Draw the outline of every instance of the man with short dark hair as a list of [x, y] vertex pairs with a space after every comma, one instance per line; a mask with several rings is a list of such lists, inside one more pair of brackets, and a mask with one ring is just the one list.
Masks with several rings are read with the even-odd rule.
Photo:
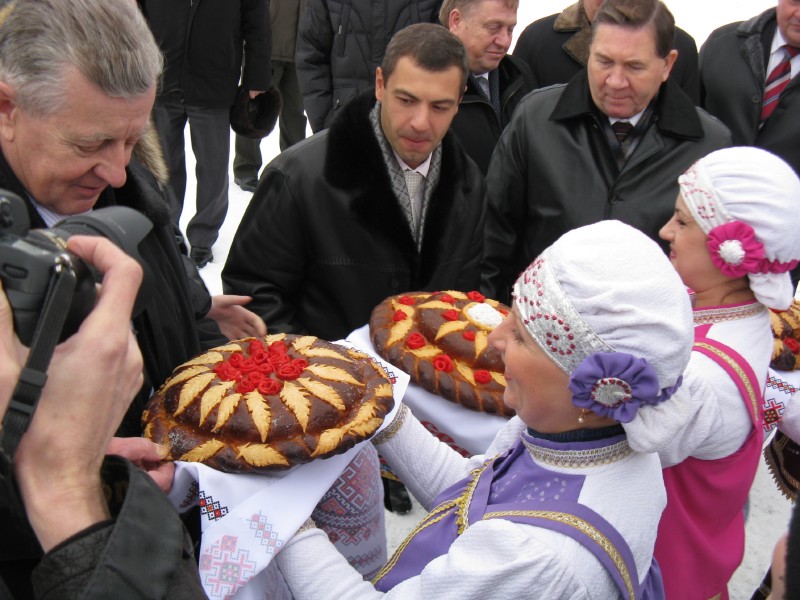
[[[514, 49], [513, 56], [526, 64], [530, 68], [534, 89], [567, 82], [587, 65], [594, 18], [603, 0], [579, 0], [560, 12], [537, 20], [527, 26], [520, 35]], [[670, 77], [696, 104], [699, 100], [698, 88], [699, 84], [696, 43], [688, 33], [676, 26], [674, 40], [674, 47], [678, 54]]]
[[605, 219], [617, 219], [634, 226], [658, 241], [658, 230], [671, 216], [678, 191], [677, 177], [696, 160], [714, 150], [730, 144], [730, 134], [724, 126], [698, 108], [669, 79], [677, 54], [672, 47], [675, 20], [659, 0], [606, 0], [593, 21], [593, 35], [587, 70], [563, 85], [537, 90], [526, 96], [496, 148], [487, 178], [489, 200], [482, 272], [484, 294], [508, 301], [510, 285], [522, 268], [564, 232]]
[[485, 176], [495, 146], [518, 104], [526, 93], [534, 89], [528, 67], [507, 53], [512, 41], [513, 30], [517, 22], [518, 0], [445, 0], [440, 11], [440, 21], [461, 40], [467, 52], [470, 72], [465, 92], [451, 127], [467, 153], [476, 163]]
[[[368, 322], [372, 309], [388, 296], [412, 290], [472, 290], [478, 286], [485, 204], [484, 182], [480, 173], [448, 130], [458, 107], [468, 71], [464, 47], [453, 34], [435, 24], [416, 24], [402, 30], [393, 37], [375, 76], [376, 89], [358, 96], [341, 109], [329, 128], [284, 151], [265, 168], [260, 183], [235, 235], [222, 276], [223, 289], [253, 296], [250, 308], [269, 322], [270, 331], [308, 334], [337, 341]], [[380, 568], [380, 558], [362, 561], [358, 570], [365, 574]]]
[[[453, 35], [435, 24], [412, 26], [395, 35], [376, 75], [376, 91], [361, 95], [341, 113], [330, 129], [286, 150], [266, 167], [262, 180], [237, 230], [222, 276], [224, 289], [254, 296], [249, 308], [266, 319], [272, 332], [310, 333], [329, 340], [339, 339], [367, 322], [373, 308], [388, 295], [412, 290], [473, 289], [478, 283], [484, 203], [482, 178], [447, 131], [458, 108], [466, 76], [463, 47]], [[418, 172], [424, 180], [412, 195], [408, 192], [403, 169]]]

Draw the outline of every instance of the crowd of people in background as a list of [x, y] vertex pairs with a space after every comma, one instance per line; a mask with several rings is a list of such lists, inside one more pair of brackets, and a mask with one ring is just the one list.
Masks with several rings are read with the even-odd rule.
[[[0, 3], [0, 187], [22, 198], [32, 227], [48, 229], [64, 218], [108, 206], [129, 206], [153, 223], [139, 247], [141, 266], [105, 239], [74, 237], [67, 249], [96, 268], [102, 284], [98, 302], [77, 333], [59, 345], [44, 368], [14, 335], [12, 308], [0, 293], [0, 518], [0, 598], [204, 598], [192, 547], [199, 535], [196, 515], [180, 518], [163, 494], [172, 484], [160, 448], [140, 437], [143, 405], [174, 367], [229, 339], [284, 332], [337, 340], [364, 325], [383, 298], [409, 291], [476, 290], [513, 308], [488, 339], [507, 365], [505, 403], [516, 411], [483, 454], [466, 459], [433, 437], [404, 405], [386, 429], [365, 445], [271, 564], [275, 597], [343, 600], [373, 598], [728, 598], [728, 582], [743, 558], [746, 503], [764, 443], [762, 402], [772, 348], [768, 311], [788, 308], [800, 275], [800, 0], [785, 0], [746, 21], [721, 25], [699, 48], [661, 0], [583, 0], [527, 25], [510, 54], [520, 0], [5, 0]], [[265, 95], [279, 99], [280, 155], [263, 165], [259, 138], [235, 137], [234, 184], [252, 195], [222, 270], [223, 295], [211, 296], [198, 272], [209, 264], [228, 205], [231, 110], [238, 96], [252, 111]], [[796, 513], [757, 598], [800, 598], [800, 519]], [[383, 508], [400, 513], [410, 510], [409, 491], [430, 513], [388, 562]], [[180, 226], [187, 186], [184, 132], [187, 125], [196, 162], [196, 207], [184, 232]], [[6, 434], [13, 419], [24, 423], [18, 448]], [[342, 543], [344, 526], [358, 532], [358, 547]], [[42, 398], [29, 406], [17, 401], [20, 388]], [[401, 480], [380, 478], [380, 456]], [[349, 503], [344, 490], [358, 489], [362, 500]], [[136, 297], [143, 268], [148, 284]]]

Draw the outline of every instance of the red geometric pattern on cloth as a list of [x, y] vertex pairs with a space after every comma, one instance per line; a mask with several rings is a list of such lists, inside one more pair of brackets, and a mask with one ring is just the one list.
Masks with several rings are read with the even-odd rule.
[[265, 515], [259, 512], [252, 515], [248, 521], [250, 525], [250, 529], [254, 532], [255, 537], [259, 540], [262, 547], [266, 548], [268, 554], [275, 554], [284, 546], [285, 541], [279, 538], [277, 533], [273, 528], [272, 524]]
[[799, 53], [800, 49], [785, 45], [782, 48], [784, 54], [781, 60], [767, 77], [765, 84], [765, 90], [762, 103], [762, 108], [759, 121], [763, 124], [769, 117], [775, 109], [778, 103], [779, 97], [791, 79], [791, 59]]
[[[766, 398], [765, 394], [765, 401], [762, 407], [764, 411], [764, 423], [763, 428], [766, 434], [775, 429], [782, 417], [786, 407], [785, 403], [779, 400], [772, 398]], [[797, 392], [798, 388], [783, 380], [770, 374], [767, 379], [766, 386], [766, 390], [773, 390], [790, 396]]]
[[255, 573], [255, 562], [249, 560], [249, 551], [237, 549], [238, 537], [228, 535], [204, 550], [200, 557], [199, 565], [201, 573], [206, 573], [203, 583], [205, 588], [215, 597], [227, 597], [231, 595], [242, 585], [251, 579]]
[[353, 567], [363, 575], [368, 576], [377, 571], [386, 560], [386, 540], [384, 522], [383, 491], [377, 454], [373, 446], [367, 445], [359, 452], [321, 499], [312, 514], [313, 519]]
[[473, 454], [467, 450], [459, 446], [451, 436], [446, 433], [439, 430], [436, 425], [429, 421], [421, 421], [422, 425], [439, 440], [445, 443], [464, 457], [469, 457]]
[[780, 421], [785, 410], [785, 405], [770, 398], [763, 404], [764, 412], [764, 423], [763, 427], [764, 431], [768, 433], [776, 427], [779, 421]]
[[199, 491], [198, 496], [198, 504], [200, 508], [200, 514], [212, 521], [216, 521], [229, 513], [228, 508], [220, 505], [220, 502], [214, 500], [212, 496], [207, 494], [203, 491]]

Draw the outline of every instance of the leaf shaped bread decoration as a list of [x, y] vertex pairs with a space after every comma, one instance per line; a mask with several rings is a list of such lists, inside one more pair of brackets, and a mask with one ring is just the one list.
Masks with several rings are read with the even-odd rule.
[[411, 318], [416, 310], [414, 306], [410, 306], [402, 303], [397, 300], [398, 299], [393, 299], [391, 303], [392, 311], [395, 312], [398, 310], [402, 310], [406, 314], [408, 318]]
[[299, 352], [303, 352], [301, 351], [307, 349], [315, 342], [316, 338], [312, 336], [303, 336], [295, 339], [292, 345], [295, 350]]
[[369, 355], [362, 351], [351, 348], [346, 348], [346, 353], [353, 359], [371, 358]]
[[449, 295], [455, 299], [462, 300], [467, 300], [468, 298], [467, 294], [464, 293], [460, 291], [451, 290], [447, 290], [443, 292]]
[[289, 466], [288, 460], [281, 454], [267, 445], [261, 444], [247, 444], [236, 448], [237, 456], [242, 458], [248, 463], [257, 467], [261, 467], [274, 465]]
[[196, 375], [209, 371], [210, 369], [205, 366], [194, 366], [184, 370], [179, 373], [166, 382], [164, 386], [160, 391], [164, 393], [172, 387]]
[[279, 396], [282, 401], [296, 417], [304, 432], [306, 431], [310, 414], [311, 402], [307, 397], [307, 391], [306, 390], [290, 381], [285, 381], [281, 390]]
[[413, 319], [408, 318], [394, 323], [390, 331], [390, 336], [386, 343], [386, 347], [389, 347], [400, 341], [404, 340], [407, 334], [413, 326]]
[[212, 432], [218, 431], [228, 420], [235, 410], [241, 398], [241, 394], [236, 393], [226, 397], [224, 399], [221, 403], [217, 414], [217, 418], [215, 426], [212, 430]]
[[203, 389], [216, 378], [216, 373], [212, 372], [207, 372], [197, 376], [185, 383], [180, 392], [178, 406], [174, 413], [174, 417], [178, 415], [190, 405], [191, 405]]
[[426, 345], [421, 348], [417, 349], [409, 349], [410, 353], [419, 358], [431, 358], [438, 355], [442, 353], [442, 350], [434, 346]]
[[264, 342], [268, 345], [275, 342], [280, 341], [286, 338], [286, 333], [278, 333], [276, 334], [271, 334], [264, 337]]
[[346, 432], [341, 428], [334, 428], [326, 431], [321, 434], [316, 448], [311, 456], [314, 457], [331, 452], [339, 445]]
[[241, 353], [241, 347], [235, 343], [231, 343], [227, 345], [214, 348], [215, 351], [220, 352], [224, 352]]
[[473, 369], [468, 366], [460, 361], [456, 360], [455, 363], [456, 368], [461, 375], [473, 386], [477, 385], [476, 384], [473, 373]]
[[296, 381], [312, 393], [338, 410], [342, 411], [345, 410], [345, 405], [338, 393], [334, 389], [323, 383], [306, 378], [300, 378]]
[[216, 454], [225, 444], [218, 440], [211, 440], [194, 448], [179, 458], [179, 460], [190, 462], [203, 462]]
[[506, 380], [503, 374], [497, 372], [491, 371], [493, 372], [490, 372], [492, 379], [493, 379], [499, 384], [504, 387], [508, 387], [507, 386]]
[[438, 300], [433, 300], [424, 303], [418, 306], [419, 309], [436, 309], [449, 310], [454, 309], [454, 305], [449, 303]]
[[271, 412], [264, 396], [257, 391], [251, 391], [245, 395], [246, 404], [262, 440], [264, 443], [268, 437], [271, 419]]
[[377, 403], [374, 399], [361, 406], [356, 416], [347, 427], [347, 431], [354, 435], [364, 437], [370, 435], [381, 423], [383, 419], [375, 415]]
[[211, 387], [202, 395], [201, 399], [200, 420], [199, 425], [203, 424], [207, 418], [209, 413], [220, 403], [225, 395], [236, 383], [236, 381], [226, 381]]
[[207, 353], [197, 357], [183, 364], [182, 366], [191, 366], [199, 364], [203, 364], [207, 365], [216, 364], [223, 361], [224, 357], [221, 353], [215, 351], [211, 351]]
[[468, 324], [466, 321], [445, 321], [439, 328], [436, 335], [435, 340], [439, 340], [440, 338], [445, 336], [451, 333], [460, 331], [466, 328]]
[[350, 362], [348, 358], [336, 351], [328, 348], [310, 348], [298, 350], [300, 354], [308, 358], [331, 358], [343, 360]]
[[393, 394], [393, 389], [391, 383], [381, 383], [375, 390], [374, 395], [376, 398], [391, 397]]
[[484, 330], [480, 330], [476, 333], [475, 344], [476, 358], [487, 348], [488, 344], [488, 335]]
[[359, 381], [347, 372], [340, 368], [328, 365], [320, 365], [312, 364], [305, 368], [306, 370], [319, 377], [331, 381], [336, 381], [355, 385], [362, 388], [364, 384]]
[[496, 309], [500, 306], [500, 302], [494, 299], [487, 298], [483, 300], [485, 301], [484, 302]]

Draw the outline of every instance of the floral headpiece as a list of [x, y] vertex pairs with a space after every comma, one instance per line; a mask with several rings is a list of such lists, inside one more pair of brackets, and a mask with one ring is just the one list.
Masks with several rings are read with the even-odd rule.
[[681, 376], [672, 387], [660, 389], [658, 374], [646, 359], [636, 357], [628, 353], [615, 351], [599, 336], [580, 314], [562, 287], [553, 270], [548, 249], [519, 276], [513, 290], [514, 301], [524, 326], [536, 342], [561, 369], [570, 376], [569, 387], [573, 394], [573, 404], [581, 408], [589, 409], [599, 415], [610, 417], [620, 422], [630, 422], [640, 406], [657, 404], [668, 399], [681, 386]]
[[752, 274], [783, 274], [793, 269], [798, 263], [797, 259], [784, 262], [768, 259], [765, 255], [764, 244], [759, 240], [755, 231], [750, 224], [734, 218], [721, 200], [707, 171], [701, 163], [696, 163], [677, 179], [682, 196], [694, 219], [708, 237], [707, 244], [712, 262], [724, 275], [731, 277], [741, 277]]

